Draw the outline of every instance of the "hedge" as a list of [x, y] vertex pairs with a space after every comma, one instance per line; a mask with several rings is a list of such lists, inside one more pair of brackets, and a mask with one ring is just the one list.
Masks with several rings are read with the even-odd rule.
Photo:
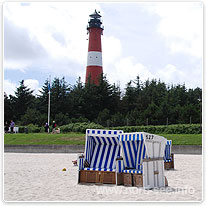
[[33, 124], [30, 124], [26, 126], [16, 126], [19, 127], [19, 133], [38, 133], [43, 132], [43, 129], [45, 128], [39, 127], [38, 126]]
[[89, 123], [85, 122], [83, 123], [71, 123], [67, 125], [65, 125], [60, 127], [61, 132], [65, 133], [69, 132], [73, 132], [84, 133], [86, 132], [86, 129], [104, 129], [104, 127], [98, 124], [93, 123]]
[[[165, 126], [167, 125], [153, 126], [132, 126], [112, 127], [106, 128], [105, 129], [122, 130], [125, 132], [146, 132], [154, 134], [201, 134], [202, 132], [202, 128], [200, 124], [179, 124], [177, 125], [171, 125]], [[85, 122], [82, 123], [72, 123], [65, 125], [59, 127], [61, 131], [61, 133], [75, 132], [80, 133], [85, 133], [86, 129], [104, 129], [104, 128], [104, 127], [98, 124]], [[19, 126], [19, 132], [21, 133], [26, 132], [31, 133], [35, 133], [44, 132], [44, 128], [42, 127], [38, 127], [37, 125], [29, 124], [31, 125], [23, 126]], [[51, 132], [51, 127], [50, 130]]]
[[[81, 123], [71, 123], [67, 125], [59, 126], [61, 133], [76, 132], [81, 133], [85, 133], [86, 129], [103, 129], [104, 127], [98, 124], [92, 123], [85, 122]], [[18, 126], [19, 128], [19, 133], [36, 133], [45, 132], [45, 131], [44, 127], [39, 127], [36, 125], [30, 124], [26, 126]], [[52, 130], [51, 126], [50, 128], [50, 132]], [[58, 124], [57, 127], [58, 129]]]
[[171, 125], [165, 126], [167, 125], [153, 126], [131, 126], [115, 127], [111, 127], [108, 129], [122, 130], [125, 132], [146, 132], [156, 134], [201, 134], [202, 132], [202, 128], [200, 124], [179, 124], [177, 125]]

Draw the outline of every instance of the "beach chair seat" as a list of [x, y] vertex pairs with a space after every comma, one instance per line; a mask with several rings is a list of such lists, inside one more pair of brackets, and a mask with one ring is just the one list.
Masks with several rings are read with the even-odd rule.
[[172, 162], [174, 160], [171, 159], [167, 159], [169, 160], [164, 160], [164, 162]]
[[126, 169], [121, 172], [125, 173], [136, 174], [142, 174], [142, 170], [134, 169]]
[[101, 168], [85, 168], [82, 170], [93, 171], [106, 171], [115, 172], [115, 169]]

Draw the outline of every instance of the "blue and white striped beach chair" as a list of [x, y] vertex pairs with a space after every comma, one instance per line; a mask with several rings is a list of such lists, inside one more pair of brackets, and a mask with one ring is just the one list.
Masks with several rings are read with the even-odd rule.
[[[117, 185], [123, 184], [127, 186], [144, 186], [144, 188], [152, 188], [158, 186], [165, 186], [164, 167], [164, 163], [163, 159], [166, 142], [166, 140], [164, 137], [142, 132], [137, 133], [124, 133], [119, 135], [119, 138], [121, 150], [120, 155], [122, 158], [117, 159], [117, 166], [116, 170], [117, 174]], [[155, 181], [151, 181], [152, 178]], [[123, 182], [121, 181], [123, 178]]]
[[[141, 188], [143, 184], [142, 180], [142, 162], [146, 155], [146, 150], [144, 141], [143, 136], [143, 134], [139, 133], [124, 133], [119, 135], [119, 138], [121, 150], [120, 155], [122, 156], [116, 160], [116, 184], [118, 185], [133, 186], [131, 185], [137, 186], [141, 186]], [[133, 177], [134, 181], [132, 179]]]
[[123, 131], [113, 130], [102, 130], [86, 129], [86, 135], [85, 150], [84, 157], [79, 158], [79, 182], [103, 183], [111, 183], [115, 184], [116, 158], [120, 156], [120, 147], [119, 143], [118, 134], [124, 133]]
[[165, 169], [174, 169], [174, 154], [172, 152], [172, 140], [167, 140], [167, 143], [165, 147], [164, 161], [165, 165]]
[[123, 158], [123, 160], [121, 164], [120, 161], [122, 160], [117, 160], [118, 162], [118, 172], [129, 173], [141, 174], [142, 172], [142, 162], [146, 155], [146, 151], [145, 144], [142, 133], [131, 133], [125, 134], [127, 133], [120, 135], [119, 134], [119, 139], [121, 147], [121, 155]]

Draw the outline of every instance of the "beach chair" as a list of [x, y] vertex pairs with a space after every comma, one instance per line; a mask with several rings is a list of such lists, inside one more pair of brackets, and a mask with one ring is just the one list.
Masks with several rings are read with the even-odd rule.
[[120, 153], [120, 157], [116, 160], [116, 164], [117, 168], [116, 167], [117, 179], [116, 184], [119, 185], [124, 184], [122, 185], [129, 186], [144, 187], [145, 189], [149, 189], [157, 187], [164, 187], [167, 181], [164, 175], [164, 162], [163, 158], [164, 156], [165, 146], [167, 141], [164, 137], [142, 132], [137, 133], [124, 133], [119, 135], [120, 147], [121, 149]]
[[116, 160], [120, 155], [120, 148], [118, 136], [120, 134], [124, 131], [114, 130], [104, 130], [86, 129], [86, 135], [85, 150], [84, 155], [79, 156], [78, 161], [78, 183], [92, 183], [101, 184], [105, 183], [110, 184], [116, 184]]
[[167, 169], [165, 170], [174, 169], [174, 154], [172, 152], [172, 140], [167, 140], [166, 146], [165, 147], [164, 162], [164, 168]]

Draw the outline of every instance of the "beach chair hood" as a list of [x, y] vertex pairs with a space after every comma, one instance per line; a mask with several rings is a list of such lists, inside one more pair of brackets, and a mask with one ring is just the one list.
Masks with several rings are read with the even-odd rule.
[[165, 154], [165, 147], [167, 143], [167, 139], [161, 136], [155, 135], [154, 134], [142, 133], [144, 141], [145, 141], [145, 145], [147, 153], [147, 157], [150, 158], [163, 158]]
[[85, 158], [84, 161], [88, 166], [86, 167], [94, 170], [101, 169], [107, 171], [107, 170], [111, 171], [115, 169], [116, 167], [115, 161], [116, 159], [120, 154], [120, 148], [119, 143], [118, 134], [122, 132], [123, 131], [105, 130], [95, 130], [88, 129], [86, 132]]

